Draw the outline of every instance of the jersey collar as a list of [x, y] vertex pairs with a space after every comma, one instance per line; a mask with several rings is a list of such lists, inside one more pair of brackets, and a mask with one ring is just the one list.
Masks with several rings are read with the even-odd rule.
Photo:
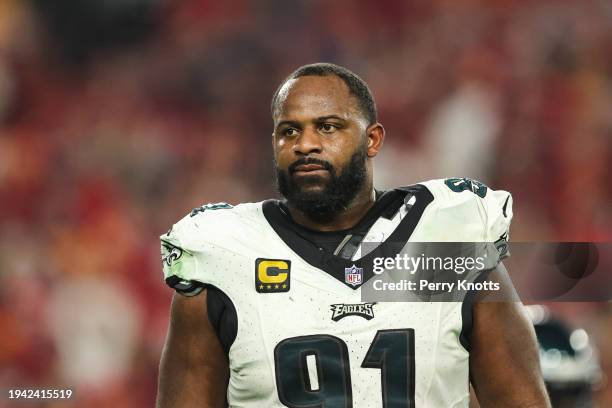
[[364, 277], [363, 283], [374, 275], [371, 268], [374, 257], [393, 257], [403, 248], [415, 229], [425, 209], [433, 200], [433, 195], [425, 186], [417, 184], [409, 187], [401, 187], [394, 190], [402, 193], [405, 197], [414, 196], [416, 200], [405, 217], [400, 222], [392, 234], [375, 249], [363, 257], [357, 260], [347, 260], [325, 250], [320, 250], [316, 245], [299, 234], [291, 221], [286, 218], [281, 209], [277, 200], [267, 200], [262, 203], [263, 214], [267, 221], [280, 238], [301, 258], [313, 267], [320, 269], [354, 289], [358, 289], [361, 285], [353, 287], [345, 283], [345, 269], [350, 268], [354, 265], [363, 268]]

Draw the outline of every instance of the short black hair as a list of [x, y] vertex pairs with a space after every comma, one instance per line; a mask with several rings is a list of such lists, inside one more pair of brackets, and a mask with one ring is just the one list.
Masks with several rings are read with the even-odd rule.
[[329, 76], [334, 75], [340, 78], [347, 85], [349, 92], [357, 98], [359, 107], [370, 125], [377, 122], [377, 111], [374, 99], [368, 86], [365, 81], [356, 74], [346, 68], [330, 63], [314, 63], [306, 65], [300, 67], [292, 73], [281, 83], [272, 97], [271, 108], [272, 115], [274, 115], [278, 102], [279, 93], [284, 84], [290, 80], [305, 76]]

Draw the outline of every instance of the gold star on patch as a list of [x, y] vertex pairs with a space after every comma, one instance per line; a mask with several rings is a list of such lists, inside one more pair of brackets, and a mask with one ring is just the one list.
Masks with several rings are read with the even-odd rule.
[[263, 289], [264, 287], [265, 286], [261, 285], [260, 284], [259, 289]]
[[278, 289], [280, 287], [278, 286], [280, 285], [276, 284], [274, 285], [275, 289]]
[[271, 289], [271, 285], [267, 285], [267, 289]]
[[284, 289], [288, 286], [285, 284], [283, 284], [282, 287]]

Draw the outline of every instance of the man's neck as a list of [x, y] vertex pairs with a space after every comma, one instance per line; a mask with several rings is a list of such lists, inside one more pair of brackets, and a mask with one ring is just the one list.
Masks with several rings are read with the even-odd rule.
[[322, 223], [309, 218], [302, 212], [289, 205], [288, 206], [289, 213], [295, 222], [309, 229], [319, 231], [335, 231], [348, 229], [354, 227], [365, 215], [374, 204], [376, 200], [376, 195], [374, 189], [370, 187], [369, 189], [358, 195], [351, 203], [348, 208], [340, 213], [331, 221]]

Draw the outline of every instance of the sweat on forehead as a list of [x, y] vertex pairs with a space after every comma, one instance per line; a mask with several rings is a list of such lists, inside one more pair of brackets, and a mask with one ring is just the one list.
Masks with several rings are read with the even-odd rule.
[[280, 88], [276, 96], [275, 103], [275, 108], [273, 114], [274, 119], [283, 114], [293, 113], [306, 115], [310, 114], [320, 115], [333, 114], [341, 116], [360, 113], [357, 98], [350, 91], [346, 84], [339, 78], [333, 75], [325, 76], [305, 76], [287, 80]]

